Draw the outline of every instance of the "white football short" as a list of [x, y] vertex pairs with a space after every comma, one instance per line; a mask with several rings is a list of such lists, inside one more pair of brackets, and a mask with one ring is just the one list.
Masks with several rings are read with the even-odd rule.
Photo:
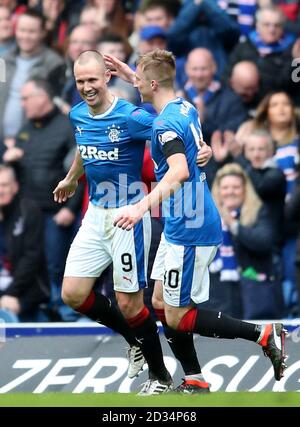
[[190, 305], [193, 301], [196, 305], [209, 299], [209, 274], [208, 267], [216, 255], [217, 250], [217, 246], [185, 246], [177, 245], [167, 242], [163, 233], [161, 239], [154, 262], [150, 279], [163, 281], [163, 297], [165, 302], [170, 305], [176, 307], [182, 307]]
[[64, 277], [99, 277], [106, 267], [113, 262], [114, 290], [129, 293], [138, 291], [140, 289], [147, 287], [147, 278], [148, 258], [151, 240], [151, 225], [150, 212], [146, 213], [142, 220], [129, 231], [127, 231], [113, 225], [114, 220], [122, 208], [114, 208], [106, 209], [90, 204], [78, 232], [70, 248], [66, 263]]

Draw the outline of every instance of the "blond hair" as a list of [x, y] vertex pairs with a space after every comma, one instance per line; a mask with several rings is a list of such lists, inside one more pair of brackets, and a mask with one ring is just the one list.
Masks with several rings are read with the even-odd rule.
[[250, 226], [254, 224], [257, 218], [258, 213], [262, 205], [262, 201], [257, 194], [252, 184], [248, 175], [242, 168], [239, 164], [233, 163], [229, 163], [219, 169], [214, 180], [212, 190], [212, 195], [217, 206], [221, 212], [222, 203], [219, 191], [220, 183], [223, 178], [227, 176], [235, 176], [240, 177], [244, 185], [245, 191], [245, 199], [243, 204], [242, 204], [240, 216], [240, 223], [245, 226]]
[[141, 70], [149, 80], [155, 80], [159, 83], [161, 87], [165, 87], [168, 88], [173, 87], [176, 74], [176, 70], [175, 57], [171, 52], [164, 50], [156, 49], [144, 55], [141, 55], [137, 61], [137, 66], [140, 66]]

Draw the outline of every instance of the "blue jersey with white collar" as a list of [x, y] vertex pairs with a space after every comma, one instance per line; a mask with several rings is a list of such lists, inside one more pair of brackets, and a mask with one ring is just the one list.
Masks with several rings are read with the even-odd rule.
[[144, 152], [145, 140], [150, 139], [153, 120], [153, 116], [143, 110], [124, 100], [115, 98], [113, 104], [105, 113], [93, 116], [89, 112], [87, 104], [82, 102], [73, 107], [70, 113], [70, 118], [74, 128], [76, 141], [83, 163], [88, 184], [90, 201], [95, 205], [99, 205], [107, 208], [118, 207], [138, 201], [143, 197], [141, 178], [141, 172]]
[[162, 205], [165, 222], [164, 232], [167, 242], [187, 246], [211, 246], [220, 244], [222, 240], [221, 222], [220, 216], [211, 196], [206, 180], [205, 173], [197, 166], [196, 161], [199, 145], [199, 140], [201, 133], [201, 126], [197, 111], [193, 105], [180, 98], [167, 104], [159, 115], [154, 120], [153, 127], [151, 153], [154, 161], [157, 180], [161, 180], [168, 170], [168, 165], [162, 149], [164, 144], [177, 138], [183, 142], [189, 170], [189, 178], [176, 193], [168, 199], [164, 200]]

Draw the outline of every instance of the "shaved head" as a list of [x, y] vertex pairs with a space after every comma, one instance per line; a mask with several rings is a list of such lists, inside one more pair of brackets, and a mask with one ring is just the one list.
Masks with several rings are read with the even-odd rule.
[[250, 103], [258, 92], [259, 90], [259, 85], [260, 77], [257, 65], [249, 61], [242, 61], [233, 66], [230, 82], [232, 88], [242, 99], [246, 103]]
[[208, 49], [202, 48], [195, 48], [188, 54], [187, 61], [199, 61], [208, 63], [211, 67], [215, 66], [215, 62], [214, 58], [212, 54]]
[[87, 50], [89, 51], [85, 51], [80, 54], [75, 62], [74, 67], [77, 65], [86, 65], [90, 62], [93, 61], [97, 63], [103, 72], [106, 68], [103, 56], [98, 51], [94, 50]]
[[216, 63], [213, 56], [210, 51], [204, 48], [195, 48], [188, 55], [185, 67], [186, 73], [189, 80], [196, 89], [200, 92], [205, 91], [209, 86], [213, 80], [214, 76], [216, 72]]
[[257, 67], [253, 62], [247, 61], [241, 61], [234, 66], [232, 72], [232, 78], [236, 78], [236, 77], [246, 82], [258, 82], [259, 80], [259, 72]]

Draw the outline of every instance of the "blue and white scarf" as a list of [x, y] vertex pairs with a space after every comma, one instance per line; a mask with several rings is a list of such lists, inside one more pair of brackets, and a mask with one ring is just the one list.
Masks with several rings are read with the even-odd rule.
[[281, 39], [277, 42], [271, 44], [267, 44], [261, 40], [261, 39], [256, 29], [249, 34], [249, 38], [258, 51], [261, 57], [274, 53], [278, 53], [282, 52], [288, 48], [295, 40], [295, 36], [291, 34], [288, 33], [283, 35]]
[[188, 80], [184, 87], [185, 92], [190, 101], [194, 104], [198, 104], [196, 103], [200, 100], [202, 100], [204, 104], [207, 104], [208, 102], [213, 96], [221, 87], [221, 83], [219, 81], [213, 80], [210, 84], [208, 88], [206, 90], [202, 95], [199, 94], [197, 90], [192, 84], [189, 80]]
[[286, 180], [286, 194], [287, 196], [291, 194], [296, 180], [298, 166], [300, 161], [299, 156], [299, 152], [300, 142], [298, 136], [294, 141], [289, 144], [277, 147], [276, 152], [274, 158], [277, 165], [283, 172], [285, 176]]
[[[218, 251], [214, 260], [210, 266], [210, 273], [220, 272], [220, 281], [223, 282], [237, 282], [240, 280], [240, 276], [238, 268], [238, 263], [235, 255], [234, 250], [232, 239], [232, 235], [228, 228], [226, 224], [222, 220], [222, 227], [223, 241]], [[231, 214], [234, 218], [238, 218], [240, 213], [239, 211], [232, 211]]]
[[248, 35], [252, 30], [254, 26], [255, 15], [257, 8], [257, 0], [218, 0], [218, 4], [221, 9], [225, 10], [228, 15], [232, 17], [238, 22], [240, 29], [241, 35]]

